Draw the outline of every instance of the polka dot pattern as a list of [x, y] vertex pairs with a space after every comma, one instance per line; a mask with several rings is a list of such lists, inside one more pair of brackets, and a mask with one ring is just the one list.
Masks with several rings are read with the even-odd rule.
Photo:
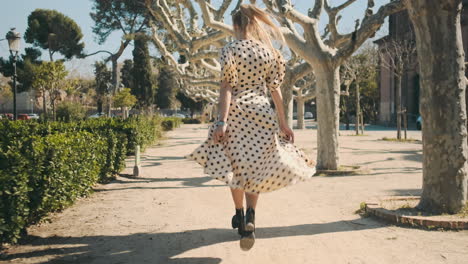
[[224, 182], [231, 187], [243, 189], [247, 192], [254, 193], [270, 192], [310, 178], [315, 174], [315, 168], [311, 159], [292, 143], [287, 140], [285, 135], [280, 132], [276, 114], [268, 99], [267, 92], [279, 89], [285, 75], [285, 62], [281, 55], [274, 55], [265, 45], [249, 40], [237, 40], [226, 45], [220, 52], [220, 60], [222, 67], [222, 77], [229, 82], [232, 88], [232, 95], [227, 122], [227, 130], [225, 140], [220, 143], [214, 143], [213, 136], [217, 120], [209, 128], [207, 139], [185, 158], [195, 161], [204, 167], [204, 172], [216, 179]]

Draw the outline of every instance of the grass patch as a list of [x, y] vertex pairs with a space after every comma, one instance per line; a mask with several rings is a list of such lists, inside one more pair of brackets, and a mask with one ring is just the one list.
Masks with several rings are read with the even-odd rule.
[[366, 217], [371, 216], [367, 213], [366, 208], [366, 202], [361, 202], [358, 210], [357, 210], [353, 213], [360, 215], [362, 217]]
[[412, 143], [420, 142], [421, 141], [413, 138], [401, 139], [394, 138], [384, 137], [380, 140], [394, 142]]
[[467, 202], [463, 209], [456, 215], [458, 215], [462, 217], [468, 217], [468, 202]]
[[356, 175], [360, 175], [369, 173], [369, 171], [361, 168], [361, 166], [355, 165], [342, 165], [336, 170], [317, 170], [317, 176], [337, 176]]
[[364, 136], [371, 136], [368, 134], [357, 134], [359, 135], [353, 134], [350, 134], [346, 136], [350, 136], [361, 137]]

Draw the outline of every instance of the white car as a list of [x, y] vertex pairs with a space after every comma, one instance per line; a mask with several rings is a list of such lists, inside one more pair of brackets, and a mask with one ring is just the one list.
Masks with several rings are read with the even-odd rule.
[[306, 119], [313, 119], [313, 114], [310, 112], [305, 112], [304, 117]]
[[107, 115], [104, 113], [96, 113], [88, 117], [91, 118], [97, 118], [104, 117]]
[[422, 118], [423, 117], [419, 116], [416, 121], [416, 126], [418, 130], [422, 130]]
[[178, 113], [177, 114], [173, 114], [172, 117], [185, 118], [186, 116], [184, 114]]
[[39, 115], [34, 113], [29, 113], [31, 114], [26, 114], [28, 115], [30, 119], [39, 119]]

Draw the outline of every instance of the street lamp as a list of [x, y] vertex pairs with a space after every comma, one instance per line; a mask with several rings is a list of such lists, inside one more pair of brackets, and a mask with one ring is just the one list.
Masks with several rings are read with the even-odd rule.
[[6, 34], [6, 38], [8, 41], [10, 53], [13, 58], [14, 75], [13, 76], [13, 108], [14, 120], [17, 120], [17, 74], [16, 65], [18, 54], [20, 49], [20, 45], [21, 39], [20, 33], [16, 32], [15, 28], [11, 28], [11, 30]]

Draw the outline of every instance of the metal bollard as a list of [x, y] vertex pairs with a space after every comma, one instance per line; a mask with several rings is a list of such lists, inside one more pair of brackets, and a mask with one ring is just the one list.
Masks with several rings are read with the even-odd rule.
[[135, 151], [135, 163], [133, 171], [133, 176], [135, 177], [139, 177], [141, 173], [140, 158], [140, 147], [141, 146], [137, 145]]

